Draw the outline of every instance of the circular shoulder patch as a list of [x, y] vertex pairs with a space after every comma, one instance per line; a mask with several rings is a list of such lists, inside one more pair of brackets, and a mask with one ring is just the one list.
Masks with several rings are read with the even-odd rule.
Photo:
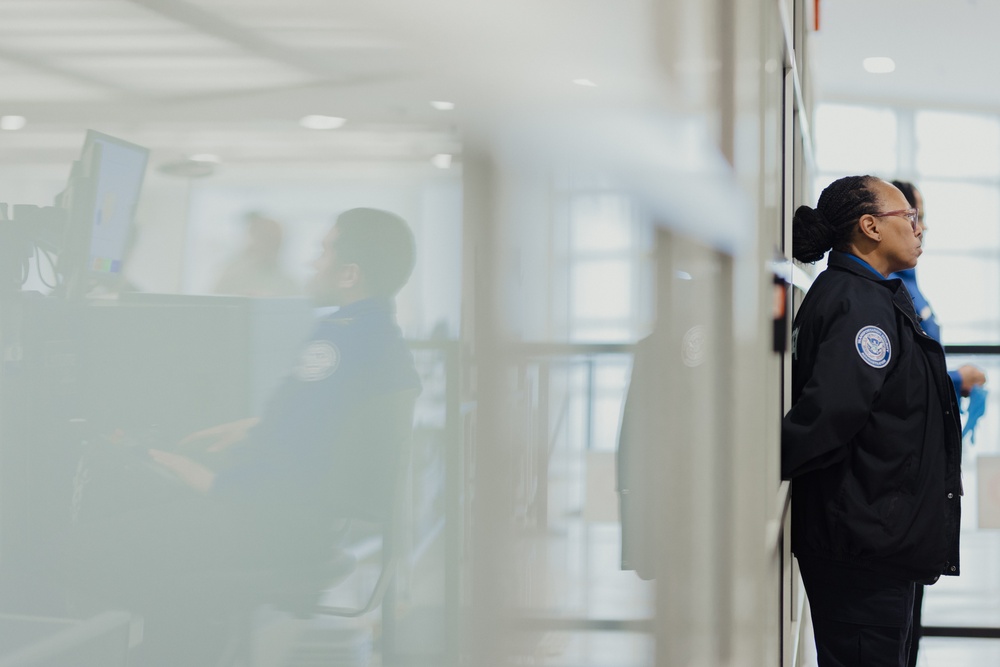
[[883, 368], [888, 364], [891, 358], [891, 347], [889, 339], [886, 333], [876, 326], [867, 326], [860, 329], [856, 337], [856, 347], [861, 358], [869, 365], [875, 368]]
[[294, 371], [296, 377], [301, 381], [317, 381], [322, 380], [330, 376], [336, 371], [339, 364], [340, 356], [339, 350], [333, 343], [323, 340], [310, 342], [302, 352]]
[[688, 330], [683, 336], [681, 341], [682, 349], [682, 359], [685, 366], [692, 368], [698, 367], [705, 361], [708, 351], [707, 328], [703, 325], [696, 325]]

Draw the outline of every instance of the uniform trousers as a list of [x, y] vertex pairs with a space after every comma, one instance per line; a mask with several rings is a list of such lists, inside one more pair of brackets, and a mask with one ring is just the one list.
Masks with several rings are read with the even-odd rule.
[[910, 649], [915, 585], [913, 581], [888, 576], [868, 570], [817, 558], [803, 557], [799, 561], [803, 582], [810, 605], [819, 667], [907, 667]]

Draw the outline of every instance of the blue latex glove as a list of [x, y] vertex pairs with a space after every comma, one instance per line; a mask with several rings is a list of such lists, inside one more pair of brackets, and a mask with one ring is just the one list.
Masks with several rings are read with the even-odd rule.
[[975, 385], [971, 389], [967, 406], [965, 410], [967, 417], [965, 426], [962, 433], [964, 439], [967, 434], [971, 433], [970, 443], [975, 445], [975, 429], [978, 421], [985, 411], [986, 406], [987, 390], [981, 385]]

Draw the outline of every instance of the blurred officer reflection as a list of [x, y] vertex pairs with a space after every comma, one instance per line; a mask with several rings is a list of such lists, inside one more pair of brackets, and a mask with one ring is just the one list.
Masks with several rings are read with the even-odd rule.
[[92, 587], [133, 608], [158, 608], [165, 596], [190, 599], [193, 573], [244, 567], [294, 569], [320, 568], [330, 557], [337, 517], [378, 517], [391, 494], [399, 443], [393, 440], [389, 417], [370, 411], [382, 396], [410, 396], [410, 409], [420, 385], [411, 354], [395, 321], [394, 298], [414, 270], [415, 252], [413, 236], [403, 219], [384, 211], [361, 208], [342, 213], [325, 239], [309, 290], [319, 306], [340, 306], [336, 312], [321, 319], [294, 368], [259, 416], [195, 433], [181, 442], [177, 451], [149, 450], [156, 467], [169, 472], [181, 481], [175, 501], [128, 511], [84, 527], [76, 544], [80, 573]]
[[619, 500], [619, 516], [621, 524], [621, 570], [634, 570], [641, 579], [650, 580], [656, 577], [656, 555], [655, 551], [656, 525], [662, 518], [658, 516], [654, 492], [662, 474], [653, 463], [652, 436], [656, 431], [653, 421], [657, 411], [650, 397], [654, 390], [653, 379], [655, 356], [654, 340], [651, 334], [636, 343], [631, 373], [622, 411], [616, 456], [616, 488]]
[[283, 241], [283, 231], [280, 223], [253, 211], [245, 216], [245, 243], [239, 254], [226, 266], [213, 291], [218, 294], [258, 297], [269, 297], [292, 296], [300, 293], [299, 285], [283, 270], [280, 264], [280, 254]]
[[[290, 509], [314, 515], [313, 530], [325, 535], [331, 509], [359, 508], [359, 498], [374, 501], [389, 494], [394, 447], [392, 442], [371, 442], [372, 450], [359, 452], [355, 442], [338, 441], [338, 430], [353, 420], [360, 406], [373, 398], [419, 388], [419, 381], [410, 353], [395, 322], [394, 296], [408, 279], [414, 264], [413, 236], [401, 218], [376, 209], [353, 209], [342, 214], [325, 240], [309, 290], [318, 306], [340, 306], [336, 313], [321, 320], [311, 340], [301, 352], [297, 366], [269, 402], [260, 419], [248, 419], [193, 434], [180, 443], [182, 448], [201, 444], [210, 454], [221, 453], [236, 443], [242, 444], [218, 471], [203, 462], [172, 452], [150, 449], [150, 455], [194, 489], [239, 504], [257, 506], [256, 522], [261, 515], [287, 516]], [[306, 517], [300, 515], [295, 530], [301, 529]], [[365, 424], [375, 431], [381, 424]]]

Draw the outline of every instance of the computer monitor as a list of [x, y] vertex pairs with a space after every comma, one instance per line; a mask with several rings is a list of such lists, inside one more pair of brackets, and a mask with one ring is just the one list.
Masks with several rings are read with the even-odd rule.
[[102, 274], [120, 274], [143, 183], [149, 152], [147, 148], [88, 129], [82, 154], [85, 163], [89, 164], [89, 175], [93, 192], [91, 205], [84, 220], [89, 219], [90, 234], [87, 267], [90, 272]]
[[79, 161], [74, 162], [67, 187], [56, 202], [67, 211], [66, 235], [59, 252], [59, 271], [69, 286], [69, 292], [86, 292], [87, 285], [104, 278], [120, 275], [133, 231], [134, 218], [142, 189], [149, 153], [148, 149], [124, 140], [88, 129]]

